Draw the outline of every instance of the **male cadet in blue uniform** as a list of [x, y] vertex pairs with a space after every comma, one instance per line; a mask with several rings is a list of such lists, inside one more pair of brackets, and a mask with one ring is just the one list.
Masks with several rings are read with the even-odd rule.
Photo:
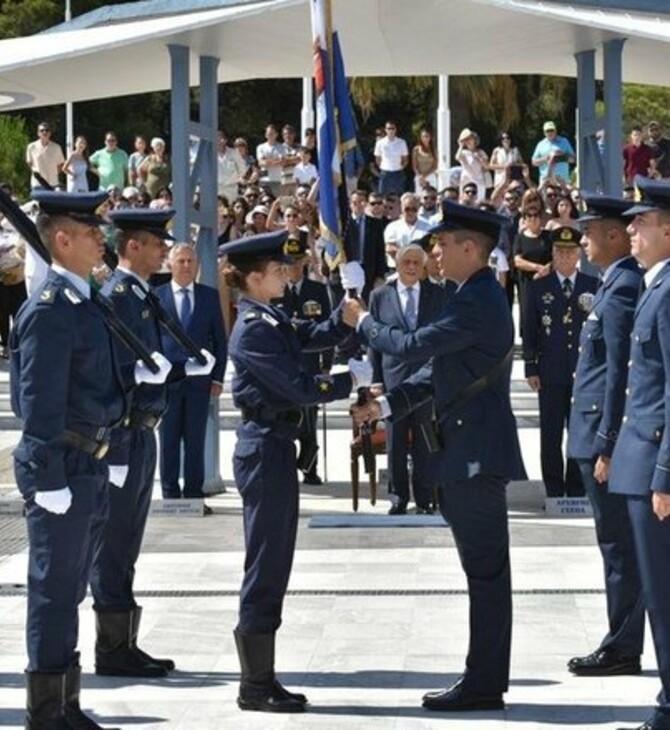
[[106, 193], [68, 194], [37, 189], [31, 194], [41, 207], [36, 226], [53, 262], [44, 280], [19, 312], [11, 337], [11, 390], [13, 411], [23, 420], [23, 435], [14, 453], [16, 481], [25, 501], [29, 546], [27, 631], [28, 668], [26, 674], [28, 692], [26, 726], [27, 730], [94, 730], [101, 727], [85, 715], [79, 706], [80, 674], [79, 654], [76, 650], [78, 630], [78, 606], [85, 597], [94, 547], [108, 511], [108, 470], [104, 460], [111, 428], [123, 419], [126, 408], [125, 389], [151, 373], [140, 365], [119, 370], [109, 331], [100, 310], [92, 300], [88, 277], [104, 251], [104, 239], [98, 227], [102, 222], [93, 211], [106, 200]]
[[[133, 591], [134, 574], [150, 506], [156, 462], [156, 441], [154, 431], [166, 407], [167, 384], [141, 384], [132, 393], [130, 413], [125, 424], [113, 432], [109, 456], [111, 484], [119, 487], [110, 490], [110, 513], [94, 558], [91, 574], [91, 590], [93, 595], [97, 634], [95, 654], [96, 674], [112, 676], [159, 677], [174, 669], [173, 660], [153, 658], [136, 645], [142, 609], [136, 603]], [[115, 244], [120, 263], [101, 291], [110, 299], [117, 314], [151, 351], [160, 351], [161, 343], [155, 299], [147, 284], [149, 276], [160, 269], [166, 252], [166, 225], [173, 214], [171, 210], [123, 209], [108, 214], [115, 227]], [[213, 367], [214, 358], [207, 352], [207, 367], [190, 361], [181, 367], [174, 366], [160, 354], [158, 359], [162, 367], [168, 367], [170, 382], [184, 376], [207, 375]], [[118, 354], [123, 365], [132, 355], [125, 347], [119, 347]]]
[[[427, 254], [419, 244], [412, 243], [399, 249], [396, 256], [397, 278], [370, 292], [370, 315], [376, 320], [410, 333], [438, 319], [448, 299], [448, 294], [445, 288], [431, 282], [424, 276]], [[432, 426], [432, 404], [427, 404], [403, 418], [387, 424], [386, 433], [389, 473], [390, 515], [406, 514], [409, 498], [408, 451], [412, 458], [412, 486], [417, 514], [432, 514], [433, 491], [438, 484], [434, 477], [434, 468], [428, 445], [421, 429]], [[425, 360], [408, 360], [369, 348], [368, 356], [373, 368], [373, 383], [381, 385], [383, 391], [392, 389], [416, 372], [425, 364]]]
[[[294, 262], [288, 266], [287, 274], [288, 280], [284, 296], [280, 303], [285, 312], [293, 319], [323, 322], [331, 316], [331, 306], [326, 285], [309, 279], [305, 274], [308, 252], [305, 241], [289, 234], [285, 246], [286, 255]], [[304, 473], [303, 484], [318, 486], [323, 483], [317, 472], [318, 451], [317, 432], [318, 405], [303, 406], [303, 419], [299, 433], [300, 452], [298, 458], [298, 466]], [[329, 374], [333, 360], [333, 348], [317, 352], [302, 352], [300, 358], [303, 371], [309, 375]]]
[[580, 330], [589, 312], [598, 283], [598, 279], [580, 273], [577, 269], [581, 251], [580, 232], [566, 225], [552, 231], [552, 250], [553, 272], [544, 277], [532, 280], [528, 286], [523, 341], [525, 372], [529, 385], [539, 394], [540, 430], [540, 452], [542, 476], [548, 497], [583, 496], [584, 490], [578, 466], [573, 459], [568, 458], [566, 467], [563, 456], [563, 434], [569, 419], [573, 380], [578, 354]]
[[[440, 483], [440, 510], [450, 525], [468, 583], [470, 604], [470, 637], [466, 668], [458, 682], [446, 690], [428, 693], [423, 698], [424, 709], [439, 711], [503, 710], [503, 693], [508, 690], [512, 618], [506, 485], [510, 479], [526, 479], [519, 446], [516, 422], [510, 405], [510, 383], [513, 346], [513, 324], [505, 294], [488, 265], [489, 256], [496, 243], [503, 218], [494, 213], [443, 201], [443, 221], [430, 231], [438, 236], [436, 247], [442, 275], [458, 283], [458, 288], [437, 320], [410, 333], [374, 320], [357, 300], [345, 301], [345, 322], [358, 325], [359, 335], [374, 349], [408, 359], [433, 359], [416, 374], [381, 397], [353, 410], [358, 420], [388, 417], [396, 421], [432, 398], [443, 442], [435, 460], [436, 481]], [[358, 282], [345, 281], [345, 287], [358, 286]]]
[[[208, 349], [217, 360], [210, 375], [187, 378], [171, 384], [168, 389], [168, 407], [160, 426], [160, 467], [163, 498], [178, 499], [182, 497], [179, 481], [182, 444], [184, 455], [184, 498], [204, 499], [202, 488], [205, 474], [205, 440], [210, 397], [218, 398], [222, 393], [227, 354], [226, 336], [218, 290], [194, 281], [199, 267], [194, 247], [186, 243], [172, 245], [169, 254], [169, 265], [172, 275], [172, 281], [157, 288], [156, 293], [168, 314], [178, 322], [198, 347]], [[162, 352], [173, 363], [185, 363], [190, 355], [163, 330], [161, 334]], [[205, 513], [210, 515], [211, 509], [205, 505]]]
[[635, 182], [645, 197], [625, 214], [635, 216], [629, 226], [632, 254], [645, 270], [644, 289], [639, 298], [634, 317], [625, 414], [610, 463], [609, 492], [626, 496], [642, 585], [643, 596], [650, 623], [662, 688], [657, 698], [658, 704], [651, 719], [639, 726], [638, 730], [670, 730], [670, 581], [668, 577], [670, 562], [670, 392], [670, 184], [636, 177]]
[[625, 498], [619, 494], [611, 494], [607, 484], [610, 462], [623, 417], [631, 332], [642, 272], [630, 252], [630, 239], [626, 229], [628, 221], [621, 216], [631, 203], [618, 198], [584, 194], [587, 210], [582, 219], [582, 243], [590, 263], [602, 271], [602, 280], [581, 333], [579, 357], [576, 368], [568, 436], [567, 454], [578, 462], [586, 492], [592, 505], [598, 542], [603, 559], [607, 601], [608, 631], [597, 649], [587, 656], [575, 657], [568, 662], [569, 671], [579, 676], [606, 676], [639, 673], [644, 634], [644, 604], [631, 527]]

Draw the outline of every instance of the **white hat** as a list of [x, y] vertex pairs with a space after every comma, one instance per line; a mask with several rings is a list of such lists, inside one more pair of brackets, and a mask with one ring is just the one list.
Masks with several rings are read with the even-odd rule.
[[469, 128], [467, 127], [460, 132], [458, 139], [458, 143], [460, 143], [474, 136], [474, 132]]
[[133, 186], [129, 186], [124, 188], [122, 192], [122, 197], [128, 199], [134, 197], [139, 197], [139, 191], [137, 187]]

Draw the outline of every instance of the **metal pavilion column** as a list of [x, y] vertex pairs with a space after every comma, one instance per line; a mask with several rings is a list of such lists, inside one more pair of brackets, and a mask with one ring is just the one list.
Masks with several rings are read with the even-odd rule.
[[622, 196], [622, 161], [621, 157], [622, 117], [622, 54], [625, 38], [617, 38], [604, 43], [604, 87], [605, 119], [604, 192], [609, 195]]
[[595, 50], [588, 50], [575, 54], [577, 69], [577, 161], [580, 187], [588, 191], [602, 190], [604, 186], [604, 169], [596, 138], [599, 122], [596, 117], [595, 76]]
[[[209, 56], [200, 56], [200, 105], [198, 122], [191, 121], [189, 88], [190, 72], [190, 49], [186, 46], [168, 45], [171, 62], [171, 114], [173, 189], [176, 213], [174, 224], [174, 234], [178, 241], [190, 241], [191, 225], [197, 224], [199, 229], [196, 247], [200, 264], [200, 282], [218, 290], [218, 277], [216, 257], [217, 229], [217, 183], [216, 150], [218, 130], [218, 90], [217, 71], [219, 59]], [[218, 399], [211, 399], [209, 408], [205, 452], [205, 483], [202, 490], [207, 494], [221, 493], [226, 490], [219, 472], [219, 424]], [[198, 139], [197, 153], [191, 170], [191, 138]], [[194, 205], [194, 196], [199, 189], [200, 202], [198, 210]]]
[[449, 178], [448, 171], [452, 167], [451, 160], [451, 118], [449, 104], [449, 75], [438, 75], [438, 106], [436, 118], [436, 128], [438, 148], [438, 184], [441, 189], [449, 184]]

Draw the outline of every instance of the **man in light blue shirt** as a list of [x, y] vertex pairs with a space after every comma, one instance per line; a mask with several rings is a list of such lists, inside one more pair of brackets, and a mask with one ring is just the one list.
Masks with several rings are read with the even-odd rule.
[[554, 178], [565, 183], [569, 182], [569, 165], [575, 163], [575, 153], [569, 141], [565, 138], [558, 135], [555, 123], [547, 120], [543, 126], [545, 138], [537, 144], [532, 157], [532, 165], [539, 168], [539, 181], [540, 185], [549, 178]]

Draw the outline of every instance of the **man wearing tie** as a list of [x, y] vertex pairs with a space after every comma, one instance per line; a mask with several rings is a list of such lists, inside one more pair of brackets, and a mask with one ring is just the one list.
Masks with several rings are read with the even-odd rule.
[[566, 225], [552, 231], [552, 255], [554, 271], [545, 277], [532, 280], [528, 286], [523, 342], [526, 379], [539, 396], [540, 426], [540, 454], [542, 475], [548, 497], [583, 496], [584, 491], [578, 466], [573, 459], [568, 459], [566, 469], [562, 449], [563, 436], [570, 414], [573, 378], [577, 362], [580, 330], [590, 310], [598, 283], [597, 279], [578, 272], [576, 267], [580, 257], [580, 232]]
[[[398, 278], [373, 291], [370, 298], [370, 312], [375, 320], [411, 332], [436, 320], [449, 297], [448, 291], [425, 278], [426, 253], [419, 244], [409, 244], [399, 250], [397, 257]], [[432, 404], [427, 405], [409, 413], [406, 417], [387, 424], [386, 431], [389, 474], [390, 515], [406, 514], [409, 498], [408, 450], [412, 458], [412, 485], [417, 514], [432, 514], [433, 491], [437, 484], [433, 477], [434, 470], [431, 466], [431, 457], [419, 424], [430, 425], [432, 418]], [[368, 354], [373, 370], [373, 381], [377, 386], [372, 393], [377, 396], [394, 387], [419, 370], [428, 361], [424, 358], [410, 361], [406, 358], [382, 353], [370, 347]]]
[[[183, 498], [203, 499], [205, 437], [210, 397], [218, 398], [222, 393], [227, 354], [227, 347], [221, 307], [217, 290], [194, 281], [199, 266], [195, 252], [191, 244], [179, 243], [172, 247], [169, 254], [169, 263], [173, 280], [155, 290], [166, 310], [179, 319], [183, 328], [199, 348], [205, 348], [213, 354], [216, 360], [213, 370], [209, 375], [194, 377], [171, 384], [168, 393], [168, 407], [160, 426], [160, 461], [161, 483], [164, 498], [175, 499]], [[185, 362], [189, 356], [172, 338], [162, 333], [164, 354], [173, 362]], [[182, 493], [179, 482], [182, 445], [184, 456], [184, 484]], [[212, 513], [209, 507], [205, 506], [205, 514]]]

